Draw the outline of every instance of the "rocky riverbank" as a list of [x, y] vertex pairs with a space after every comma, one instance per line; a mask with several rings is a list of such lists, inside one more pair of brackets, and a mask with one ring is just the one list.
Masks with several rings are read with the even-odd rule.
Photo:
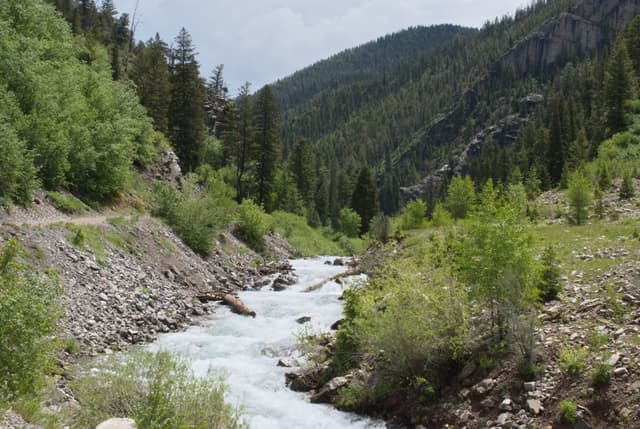
[[24, 257], [34, 267], [55, 272], [62, 286], [61, 302], [64, 314], [60, 322], [60, 335], [65, 341], [65, 348], [76, 355], [93, 355], [126, 349], [129, 345], [154, 341], [160, 333], [181, 330], [212, 311], [216, 301], [226, 294], [262, 286], [283, 271], [289, 271], [283, 244], [275, 237], [270, 238], [271, 254], [279, 256], [280, 260], [267, 261], [246, 247], [228, 232], [218, 236], [215, 252], [206, 258], [196, 255], [163, 223], [147, 215], [86, 212], [78, 219], [57, 211], [42, 194], [34, 209], [0, 213], [0, 244], [15, 237], [26, 251]]

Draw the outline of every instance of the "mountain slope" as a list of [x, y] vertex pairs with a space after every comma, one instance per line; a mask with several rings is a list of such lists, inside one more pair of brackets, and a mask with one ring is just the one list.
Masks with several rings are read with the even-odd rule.
[[[410, 64], [422, 61], [440, 47], [455, 38], [475, 34], [478, 30], [451, 25], [440, 25], [427, 27], [418, 26], [385, 36], [357, 47], [346, 50], [301, 70], [273, 84], [273, 91], [284, 119], [283, 135], [288, 143], [298, 138], [300, 133], [319, 135], [342, 122], [361, 105], [371, 102], [394, 89], [388, 80], [388, 76], [399, 76], [399, 70], [407, 70]], [[318, 116], [319, 122], [311, 123], [304, 119]], [[411, 79], [410, 75], [405, 73], [404, 79]]]
[[[539, 108], [547, 113], [542, 115], [544, 128], [550, 128], [550, 101], [557, 92], [569, 96], [568, 87], [586, 83], [586, 78], [578, 77], [560, 88], [554, 83], [565, 71], [565, 64], [591, 64], [602, 73], [603, 64], [618, 31], [640, 12], [639, 2], [635, 0], [580, 1], [576, 0], [540, 0], [510, 16], [486, 25], [477, 33], [469, 32], [434, 50], [428, 58], [403, 64], [395, 70], [384, 74], [384, 79], [359, 82], [335, 90], [319, 92], [303, 106], [283, 111], [282, 135], [287, 142], [304, 136], [312, 141], [322, 165], [339, 165], [352, 172], [358, 164], [369, 164], [377, 174], [383, 209], [389, 213], [398, 209], [395, 199], [401, 186], [410, 186], [447, 164], [456, 164], [470, 142], [477, 141], [476, 137], [494, 125], [505, 121], [510, 124], [509, 141], [514, 141], [528, 116]], [[585, 100], [574, 100], [580, 125], [585, 127], [590, 142], [602, 141], [606, 131], [598, 121], [592, 108], [603, 108], [595, 94], [602, 89], [602, 78], [592, 81]], [[507, 118], [514, 114], [523, 116], [518, 126]], [[445, 183], [453, 172], [453, 168], [444, 172]], [[526, 100], [531, 94], [536, 103], [528, 106]], [[598, 70], [590, 70], [586, 74], [591, 80]], [[426, 190], [424, 186], [411, 194], [415, 196]], [[558, 179], [553, 171], [549, 185]], [[531, 163], [527, 163], [522, 173], [526, 173]]]

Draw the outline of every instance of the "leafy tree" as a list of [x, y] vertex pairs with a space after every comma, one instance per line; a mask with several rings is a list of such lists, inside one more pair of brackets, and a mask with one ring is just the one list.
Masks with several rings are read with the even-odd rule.
[[445, 203], [446, 207], [453, 217], [455, 219], [461, 219], [466, 217], [467, 213], [472, 207], [475, 202], [475, 194], [474, 185], [469, 175], [463, 178], [457, 174], [453, 178], [449, 186]]
[[192, 173], [203, 161], [205, 153], [205, 138], [204, 109], [205, 93], [204, 86], [199, 75], [199, 65], [195, 57], [196, 53], [190, 34], [183, 27], [175, 39], [175, 47], [171, 53], [171, 102], [169, 108], [169, 130], [172, 143], [180, 160], [183, 171]]
[[401, 218], [401, 222], [402, 228], [407, 229], [414, 229], [421, 228], [424, 224], [426, 220], [427, 206], [425, 202], [421, 199], [417, 199], [409, 202], [404, 209]]
[[370, 231], [370, 235], [377, 241], [384, 243], [388, 242], [392, 234], [392, 227], [391, 222], [389, 217], [383, 214], [379, 213], [373, 219], [371, 223]]
[[238, 208], [237, 221], [235, 227], [235, 233], [250, 246], [257, 251], [263, 251], [265, 246], [264, 236], [268, 231], [267, 217], [261, 207], [247, 199], [242, 202]]
[[254, 121], [255, 125], [254, 136], [254, 157], [256, 164], [257, 198], [256, 202], [263, 207], [268, 213], [273, 209], [272, 205], [271, 196], [279, 154], [278, 120], [278, 113], [276, 103], [271, 91], [270, 85], [267, 85], [258, 92], [256, 103], [254, 109]]
[[52, 368], [55, 350], [52, 334], [55, 332], [59, 311], [55, 304], [59, 291], [53, 281], [46, 280], [27, 266], [21, 263], [17, 259], [21, 250], [16, 240], [6, 242], [0, 253], [0, 322], [2, 326], [0, 333], [0, 403], [5, 403], [31, 393], [41, 386], [46, 371]]
[[372, 221], [379, 210], [377, 195], [378, 197], [378, 192], [368, 167], [364, 166], [360, 169], [351, 200], [351, 206], [361, 218], [362, 222], [360, 230], [361, 235], [368, 232]]
[[581, 225], [585, 222], [588, 214], [587, 209], [592, 200], [591, 188], [591, 184], [582, 171], [579, 170], [570, 175], [569, 179], [567, 195], [571, 209], [571, 219], [574, 224]]
[[361, 226], [361, 219], [359, 215], [353, 209], [349, 208], [343, 208], [340, 210], [339, 227], [340, 231], [344, 234], [349, 237], [357, 237], [360, 232]]
[[509, 325], [512, 315], [521, 313], [535, 297], [536, 279], [535, 261], [532, 254], [532, 236], [526, 224], [522, 221], [519, 209], [506, 204], [485, 212], [481, 209], [474, 217], [468, 231], [468, 237], [464, 242], [459, 261], [461, 279], [472, 288], [472, 294], [486, 303], [491, 312], [492, 328], [497, 327], [500, 338], [505, 338], [509, 330]]
[[444, 227], [449, 225], [454, 221], [451, 215], [441, 203], [436, 203], [435, 207], [432, 214], [432, 222], [433, 226], [438, 227]]

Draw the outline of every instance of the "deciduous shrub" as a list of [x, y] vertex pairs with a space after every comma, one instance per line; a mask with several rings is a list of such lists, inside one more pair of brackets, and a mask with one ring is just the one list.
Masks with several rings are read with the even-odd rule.
[[79, 375], [72, 385], [76, 397], [82, 405], [74, 419], [75, 427], [94, 427], [102, 421], [114, 416], [128, 417], [134, 419], [139, 429], [237, 429], [247, 427], [241, 420], [239, 411], [224, 402], [224, 395], [226, 388], [222, 380], [211, 373], [204, 377], [198, 377], [190, 370], [188, 361], [162, 351], [157, 353], [141, 352], [113, 357], [98, 365], [95, 370]]
[[59, 314], [56, 302], [59, 291], [54, 281], [39, 275], [16, 259], [21, 250], [17, 242], [14, 240], [7, 242], [0, 252], [0, 403], [13, 400], [25, 394], [32, 393], [41, 383], [45, 373], [50, 367], [55, 349], [53, 341], [50, 336], [54, 331]]
[[358, 236], [361, 226], [361, 219], [357, 212], [350, 208], [342, 208], [339, 213], [339, 227], [340, 231], [348, 237], [354, 238]]
[[406, 230], [417, 229], [423, 227], [426, 221], [427, 205], [424, 201], [420, 199], [416, 199], [409, 202], [404, 209], [401, 216], [401, 227]]
[[243, 240], [255, 250], [260, 251], [264, 249], [264, 236], [268, 231], [268, 225], [267, 216], [260, 206], [249, 200], [244, 200], [238, 208], [235, 231], [242, 240]]

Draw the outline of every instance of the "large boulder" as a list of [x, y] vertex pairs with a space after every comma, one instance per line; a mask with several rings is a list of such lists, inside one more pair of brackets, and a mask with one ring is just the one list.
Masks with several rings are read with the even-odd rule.
[[290, 372], [285, 374], [287, 384], [291, 390], [299, 392], [307, 392], [319, 388], [326, 379], [324, 374], [328, 367], [324, 365], [317, 365], [300, 371]]
[[346, 386], [350, 383], [351, 378], [349, 375], [344, 377], [336, 377], [331, 380], [325, 384], [323, 386], [319, 391], [311, 396], [310, 401], [313, 403], [330, 403], [332, 398], [336, 395], [339, 389]]
[[137, 426], [134, 420], [126, 418], [113, 418], [99, 424], [95, 429], [137, 429]]

